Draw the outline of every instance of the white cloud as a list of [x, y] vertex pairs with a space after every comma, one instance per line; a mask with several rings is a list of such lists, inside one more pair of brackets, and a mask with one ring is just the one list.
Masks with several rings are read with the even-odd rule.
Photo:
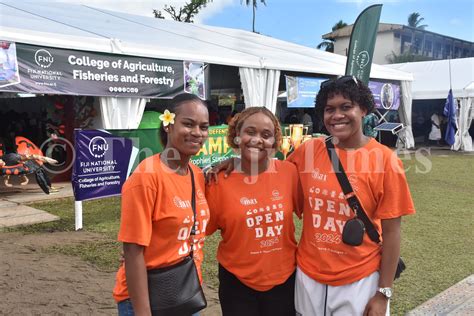
[[219, 13], [227, 7], [228, 7], [232, 6], [236, 4], [235, 0], [214, 0], [214, 1], [210, 3], [203, 9], [200, 12], [196, 17], [195, 20], [196, 23], [205, 23], [206, 20], [211, 17]]

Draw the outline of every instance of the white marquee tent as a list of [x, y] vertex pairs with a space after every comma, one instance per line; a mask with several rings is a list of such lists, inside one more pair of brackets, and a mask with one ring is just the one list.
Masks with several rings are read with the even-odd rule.
[[469, 151], [473, 151], [472, 139], [468, 131], [474, 117], [474, 58], [457, 59], [407, 63], [388, 65], [386, 66], [396, 69], [412, 73], [414, 77], [412, 85], [412, 95], [414, 100], [429, 99], [446, 99], [450, 88], [452, 88], [454, 98], [458, 100], [459, 107], [458, 124], [458, 130], [455, 137], [455, 143], [452, 149], [456, 150]]
[[[239, 69], [246, 106], [265, 105], [275, 113], [280, 71], [290, 71], [330, 75], [343, 75], [345, 70], [346, 57], [291, 43], [247, 31], [179, 22], [133, 15], [80, 5], [51, 2], [36, 2], [0, 0], [0, 39], [36, 45], [155, 58], [179, 60], [191, 60], [215, 64], [235, 66]], [[131, 102], [125, 98], [101, 98], [102, 113], [109, 113], [109, 119], [104, 119], [104, 123], [111, 122], [112, 125], [103, 124], [105, 128], [137, 128], [145, 102]], [[409, 148], [414, 146], [413, 135], [411, 131], [411, 88], [412, 74], [374, 64], [371, 70], [371, 78], [401, 81], [402, 91], [402, 106], [400, 112], [402, 121], [407, 127], [401, 136]], [[130, 121], [130, 113], [136, 113], [135, 124], [129, 125], [124, 121]], [[141, 108], [137, 112], [129, 109], [133, 106]], [[123, 124], [113, 125], [121, 120]]]

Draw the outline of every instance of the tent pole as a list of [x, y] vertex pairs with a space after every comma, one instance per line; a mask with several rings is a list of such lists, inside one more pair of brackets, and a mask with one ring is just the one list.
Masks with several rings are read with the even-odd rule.
[[83, 214], [82, 201], [75, 201], [75, 224], [75, 230], [81, 230], [83, 227]]
[[448, 58], [449, 73], [450, 89], [451, 91], [452, 87], [452, 83], [451, 70], [451, 58]]

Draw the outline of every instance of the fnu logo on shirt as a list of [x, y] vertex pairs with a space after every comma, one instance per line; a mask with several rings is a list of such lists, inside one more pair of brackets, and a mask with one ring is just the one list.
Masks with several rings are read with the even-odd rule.
[[257, 199], [256, 198], [252, 199], [246, 197], [242, 197], [240, 200], [240, 203], [245, 206], [254, 205], [258, 203]]
[[312, 174], [312, 178], [319, 181], [323, 181], [323, 182], [327, 180], [327, 175], [319, 172], [321, 171], [317, 168], [313, 170]]
[[284, 197], [280, 195], [279, 191], [275, 189], [275, 190], [272, 191], [272, 195], [271, 200], [274, 201], [282, 200], [283, 198]]
[[187, 208], [191, 208], [191, 204], [189, 200], [183, 200], [176, 196], [173, 199], [174, 204], [179, 208], [185, 209]]
[[197, 189], [196, 193], [197, 197], [197, 204], [199, 205], [208, 203], [207, 202], [205, 196], [205, 195], [202, 191], [201, 189]]

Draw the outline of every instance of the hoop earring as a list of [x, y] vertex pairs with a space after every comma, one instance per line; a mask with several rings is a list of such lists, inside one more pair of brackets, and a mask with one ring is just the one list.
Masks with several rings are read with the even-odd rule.
[[237, 137], [234, 137], [234, 144], [239, 145], [240, 145], [241, 141], [241, 138], [239, 136], [235, 136]]

